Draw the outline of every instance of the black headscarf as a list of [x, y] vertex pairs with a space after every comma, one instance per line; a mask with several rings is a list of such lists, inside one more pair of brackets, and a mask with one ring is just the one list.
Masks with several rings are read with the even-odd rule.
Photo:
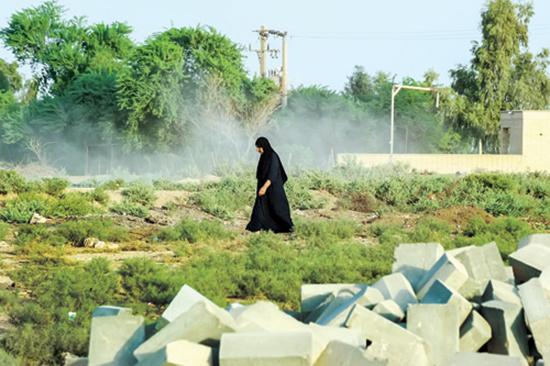
[[260, 180], [265, 174], [268, 168], [268, 164], [270, 163], [271, 159], [277, 159], [278, 161], [281, 172], [281, 176], [284, 184], [288, 178], [278, 155], [272, 147], [268, 139], [264, 137], [260, 137], [255, 141], [255, 146], [263, 149], [258, 165], [256, 175], [257, 179]]

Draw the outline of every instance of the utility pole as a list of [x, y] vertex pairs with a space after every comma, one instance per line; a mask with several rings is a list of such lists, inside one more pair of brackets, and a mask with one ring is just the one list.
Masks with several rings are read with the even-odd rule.
[[[284, 107], [287, 102], [288, 78], [287, 63], [288, 55], [287, 32], [269, 29], [262, 25], [259, 30], [253, 31], [259, 34], [260, 44], [260, 49], [251, 50], [258, 54], [260, 69], [260, 76], [264, 78], [272, 76], [278, 79], [279, 89], [281, 99], [281, 103]], [[270, 35], [281, 38], [282, 42], [282, 58], [280, 70], [273, 70], [268, 73], [267, 66], [267, 57], [268, 53], [271, 58], [278, 58], [279, 49], [270, 49], [268, 41]]]
[[395, 108], [395, 98], [399, 92], [403, 89], [412, 90], [423, 91], [436, 92], [436, 107], [439, 107], [439, 89], [434, 87], [422, 87], [416, 86], [398, 85], [396, 84], [392, 86], [391, 103], [390, 128], [390, 160], [393, 156], [394, 150], [394, 130]]

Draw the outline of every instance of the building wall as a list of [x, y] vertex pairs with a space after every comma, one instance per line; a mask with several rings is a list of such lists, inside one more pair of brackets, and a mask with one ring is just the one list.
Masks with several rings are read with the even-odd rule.
[[550, 111], [514, 111], [501, 113], [501, 143], [504, 137], [504, 129], [508, 129], [509, 135], [507, 139], [509, 146], [507, 150], [498, 155], [492, 154], [397, 154], [392, 155], [388, 154], [337, 154], [337, 164], [344, 164], [350, 162], [357, 163], [366, 167], [371, 167], [396, 162], [404, 163], [416, 170], [434, 172], [444, 174], [467, 173], [482, 171], [497, 171], [511, 173], [516, 173], [532, 171], [545, 171], [550, 173]]

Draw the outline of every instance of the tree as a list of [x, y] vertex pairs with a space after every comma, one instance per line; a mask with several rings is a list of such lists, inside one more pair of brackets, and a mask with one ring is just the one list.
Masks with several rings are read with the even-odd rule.
[[517, 4], [509, 0], [491, 0], [482, 14], [481, 28], [482, 32], [482, 41], [473, 43], [471, 65], [460, 65], [457, 69], [451, 70], [452, 87], [456, 94], [449, 97], [446, 110], [446, 122], [463, 135], [473, 138], [473, 142], [480, 140], [484, 143], [486, 150], [494, 151], [498, 150], [498, 136], [500, 112], [505, 110], [529, 108], [534, 109], [542, 109], [547, 107], [550, 99], [550, 83], [546, 72], [548, 64], [548, 50], [544, 51], [535, 58], [528, 50], [528, 24], [533, 14], [532, 4]]
[[50, 92], [58, 95], [62, 94], [67, 86], [80, 75], [90, 70], [112, 70], [118, 67], [121, 61], [127, 58], [133, 48], [133, 44], [129, 37], [131, 30], [129, 26], [123, 23], [115, 23], [110, 25], [98, 24], [91, 26], [86, 25], [85, 18], [74, 18], [67, 20], [63, 19], [64, 9], [55, 1], [48, 1], [36, 7], [27, 8], [12, 15], [7, 27], [0, 31], [0, 37], [16, 57], [19, 62], [30, 64], [36, 73], [40, 88], [44, 92]]

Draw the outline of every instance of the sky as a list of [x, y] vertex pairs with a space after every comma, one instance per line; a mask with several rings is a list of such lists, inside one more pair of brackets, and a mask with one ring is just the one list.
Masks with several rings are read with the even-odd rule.
[[[304, 85], [322, 85], [337, 90], [342, 90], [355, 65], [362, 65], [368, 73], [384, 71], [396, 76], [398, 81], [406, 76], [421, 78], [426, 70], [432, 69], [440, 74], [440, 83], [449, 84], [448, 71], [460, 64], [469, 63], [472, 41], [479, 39], [480, 12], [485, 5], [485, 0], [376, 0], [340, 0], [336, 1], [290, 0], [267, 1], [247, 0], [179, 0], [96, 0], [92, 1], [72, 0], [58, 0], [66, 8], [68, 16], [86, 16], [90, 23], [124, 21], [134, 28], [132, 39], [141, 43], [150, 35], [172, 27], [210, 25], [247, 49], [258, 47], [258, 35], [252, 31], [263, 25], [272, 29], [287, 31], [289, 35], [288, 60], [289, 83], [293, 87]], [[550, 45], [550, 0], [534, 0], [535, 14], [531, 22], [530, 49], [534, 53]], [[30, 6], [35, 6], [43, 2], [38, 0], [0, 0], [0, 27], [6, 26], [12, 13]], [[255, 53], [246, 51], [245, 65], [251, 75], [258, 73], [258, 59]], [[12, 61], [13, 57], [8, 50], [0, 45], [0, 57]], [[271, 39], [270, 48], [280, 48], [280, 41]], [[275, 67], [280, 60], [270, 60], [270, 66]], [[29, 68], [23, 68], [24, 74], [29, 75]]]

